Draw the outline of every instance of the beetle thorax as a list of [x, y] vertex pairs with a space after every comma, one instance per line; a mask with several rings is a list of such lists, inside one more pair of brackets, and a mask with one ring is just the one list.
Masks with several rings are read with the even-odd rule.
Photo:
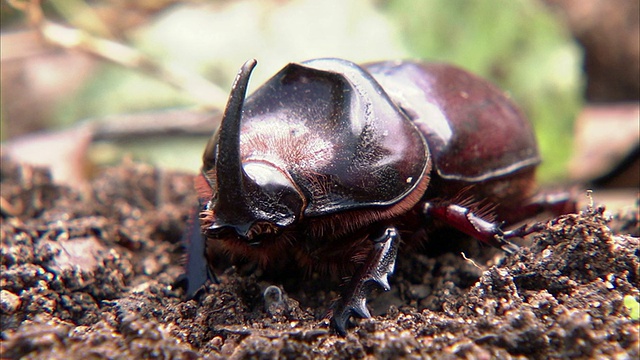
[[242, 130], [240, 139], [241, 149], [241, 156], [243, 164], [249, 161], [266, 161], [283, 170], [312, 171], [320, 169], [329, 164], [334, 155], [332, 143], [322, 138], [318, 134], [313, 132], [303, 123], [293, 123], [276, 118], [266, 121], [254, 121]]

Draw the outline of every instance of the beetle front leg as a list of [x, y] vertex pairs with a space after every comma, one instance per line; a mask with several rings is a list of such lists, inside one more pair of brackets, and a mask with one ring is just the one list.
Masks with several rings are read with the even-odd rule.
[[385, 292], [391, 289], [387, 277], [393, 273], [400, 239], [397, 229], [388, 226], [380, 237], [373, 239], [374, 247], [367, 257], [363, 264], [352, 277], [349, 283], [341, 295], [341, 298], [333, 305], [333, 313], [331, 319], [331, 325], [339, 334], [344, 335], [346, 332], [346, 325], [351, 315], [355, 315], [365, 319], [371, 316], [366, 306], [366, 298], [375, 283], [382, 287]]
[[503, 231], [501, 228], [502, 223], [497, 223], [486, 219], [476, 214], [468, 208], [457, 204], [446, 202], [440, 202], [432, 203], [426, 202], [423, 209], [425, 216], [431, 217], [439, 220], [454, 228], [483, 242], [489, 245], [500, 248], [509, 253], [515, 252], [518, 248], [518, 246], [506, 240], [515, 237], [522, 237], [538, 230], [535, 226], [523, 226], [510, 231]]
[[187, 299], [193, 298], [196, 294], [208, 280], [218, 282], [214, 274], [211, 270], [205, 255], [206, 241], [206, 237], [202, 234], [198, 212], [201, 207], [201, 205], [190, 214], [188, 223], [189, 227], [185, 232], [182, 240], [185, 244], [186, 250], [187, 262], [185, 268], [185, 273], [180, 276], [175, 282], [175, 286], [184, 288], [185, 294]]

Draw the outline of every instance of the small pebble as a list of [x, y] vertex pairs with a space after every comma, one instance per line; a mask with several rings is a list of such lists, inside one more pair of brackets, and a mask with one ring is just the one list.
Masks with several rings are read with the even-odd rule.
[[20, 297], [9, 291], [5, 290], [0, 290], [0, 310], [5, 314], [11, 314], [15, 313], [20, 306], [21, 302]]

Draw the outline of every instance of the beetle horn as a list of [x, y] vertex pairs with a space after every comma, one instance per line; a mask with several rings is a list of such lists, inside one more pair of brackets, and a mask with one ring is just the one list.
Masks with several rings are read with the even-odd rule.
[[240, 157], [240, 131], [242, 111], [250, 75], [257, 63], [255, 59], [245, 62], [235, 79], [219, 130], [218, 149], [216, 170], [218, 197], [215, 208], [223, 211], [216, 211], [219, 222], [216, 226], [231, 225], [237, 227], [246, 227], [250, 226], [251, 213], [245, 200], [243, 185], [244, 174]]

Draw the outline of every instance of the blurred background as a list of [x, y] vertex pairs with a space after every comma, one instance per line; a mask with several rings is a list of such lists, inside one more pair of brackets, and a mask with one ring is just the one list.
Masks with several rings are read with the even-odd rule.
[[638, 165], [640, 77], [640, 1], [636, 0], [281, 0], [42, 0], [1, 0], [1, 123], [2, 155], [52, 167], [56, 180], [74, 185], [85, 183], [100, 166], [120, 163], [124, 157], [150, 162], [169, 169], [198, 172], [203, 146], [214, 131], [232, 81], [240, 65], [250, 57], [259, 62], [251, 81], [252, 90], [288, 63], [319, 57], [338, 57], [360, 62], [390, 59], [421, 59], [451, 62], [487, 78], [510, 94], [534, 123], [544, 161], [538, 176], [544, 184], [582, 183], [590, 186], [628, 188], [624, 202], [636, 202], [640, 170]]

